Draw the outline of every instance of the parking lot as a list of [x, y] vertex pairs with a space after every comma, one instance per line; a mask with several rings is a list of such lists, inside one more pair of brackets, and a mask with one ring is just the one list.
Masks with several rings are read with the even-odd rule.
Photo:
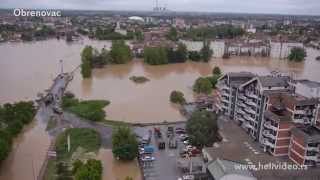
[[[139, 127], [135, 129], [136, 134], [137, 132], [143, 136], [143, 134], [147, 134], [152, 131], [150, 142], [148, 146], [154, 146], [154, 152], [150, 154], [140, 156], [140, 164], [144, 178], [147, 180], [176, 180], [184, 175], [177, 165], [177, 161], [179, 157], [179, 153], [181, 149], [186, 147], [180, 139], [179, 135], [174, 132], [174, 135], [177, 141], [176, 148], [169, 148], [169, 138], [167, 134], [168, 127], [173, 127], [174, 131], [176, 131], [176, 128], [184, 128], [185, 124], [183, 123], [173, 125], [163, 125], [157, 126]], [[159, 149], [158, 145], [162, 140], [165, 144], [165, 149]], [[155, 132], [155, 128], [159, 130], [161, 133], [162, 138], [158, 138], [158, 136]], [[147, 156], [148, 161], [145, 158], [145, 156]]]

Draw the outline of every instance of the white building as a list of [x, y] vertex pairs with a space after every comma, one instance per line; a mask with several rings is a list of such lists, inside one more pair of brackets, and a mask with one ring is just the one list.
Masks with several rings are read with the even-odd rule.
[[218, 58], [224, 57], [223, 56], [225, 52], [225, 42], [223, 41], [212, 41], [210, 44], [210, 48], [212, 49], [213, 53], [213, 57]]
[[318, 82], [307, 80], [298, 80], [294, 86], [295, 86], [295, 90], [297, 94], [303, 95], [304, 97], [311, 98], [320, 98], [320, 83]]
[[116, 25], [115, 32], [116, 32], [123, 35], [127, 35], [127, 31], [122, 29], [121, 30], [120, 24], [118, 21]]
[[302, 43], [298, 43], [282, 42], [270, 42], [271, 51], [270, 52], [270, 56], [273, 58], [286, 59], [289, 55], [292, 48], [297, 47], [304, 47]]
[[198, 51], [198, 52], [202, 49], [203, 45], [203, 42], [201, 41], [194, 41], [184, 40], [180, 40], [180, 42], [184, 44], [185, 45], [186, 45], [188, 51]]

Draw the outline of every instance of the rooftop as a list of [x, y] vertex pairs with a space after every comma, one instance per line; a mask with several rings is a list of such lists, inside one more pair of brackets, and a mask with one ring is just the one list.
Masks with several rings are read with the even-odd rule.
[[296, 136], [302, 137], [304, 138], [304, 142], [309, 142], [307, 143], [314, 142], [320, 142], [320, 130], [319, 130], [312, 126], [308, 126], [310, 127], [298, 128], [297, 127], [292, 129], [292, 133]]
[[[257, 166], [260, 164], [268, 164], [270, 163], [277, 164], [281, 163], [294, 164], [288, 157], [275, 157], [264, 152], [263, 153], [263, 149], [258, 142], [252, 140], [246, 132], [234, 122], [230, 120], [219, 120], [219, 124], [220, 132], [224, 140], [216, 146], [204, 148], [204, 151], [208, 153], [213, 160], [220, 159], [226, 159], [240, 163], [248, 164], [252, 164]], [[272, 169], [264, 170], [252, 171], [253, 176], [259, 179], [282, 180], [289, 176], [294, 177], [303, 176], [303, 179], [313, 179], [318, 176], [319, 172], [319, 168], [308, 168], [308, 170], [299, 171], [289, 170], [278, 170]]]
[[258, 76], [258, 78], [260, 82], [263, 87], [287, 87], [289, 86], [288, 81], [289, 81], [289, 77], [285, 76]]
[[311, 88], [319, 88], [320, 86], [320, 82], [313, 81], [307, 80], [303, 79], [305, 80], [297, 80], [297, 82], [305, 85], [310, 87]]
[[210, 173], [214, 178], [218, 180], [223, 178], [224, 176], [229, 175], [236, 175], [244, 177], [249, 177], [245, 179], [256, 179], [249, 170], [244, 170], [236, 169], [236, 166], [242, 164], [233, 161], [221, 159], [218, 158], [218, 159], [209, 163], [207, 168]]

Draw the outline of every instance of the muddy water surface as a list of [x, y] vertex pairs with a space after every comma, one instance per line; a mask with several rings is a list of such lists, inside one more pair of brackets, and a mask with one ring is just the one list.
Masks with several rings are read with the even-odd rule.
[[[267, 74], [271, 71], [277, 70], [301, 78], [308, 78], [312, 80], [320, 81], [320, 62], [315, 60], [315, 57], [320, 55], [319, 51], [308, 49], [308, 56], [305, 62], [299, 63], [293, 63], [283, 60], [263, 58], [255, 58], [239, 57], [226, 60], [215, 59], [208, 63], [195, 63], [191, 62], [179, 64], [156, 66], [144, 65], [139, 59], [125, 65], [114, 65], [101, 69], [94, 70], [92, 79], [82, 80], [79, 70], [75, 72], [75, 77], [67, 89], [72, 91], [79, 97], [83, 99], [105, 99], [110, 100], [112, 104], [105, 108], [109, 119], [133, 122], [155, 122], [184, 120], [177, 110], [169, 101], [169, 95], [172, 90], [178, 90], [183, 91], [188, 101], [193, 99], [192, 86], [194, 80], [200, 76], [206, 76], [210, 74], [213, 67], [217, 65], [225, 72], [236, 71], [248, 71], [259, 74]], [[0, 44], [0, 103], [10, 102], [35, 98], [37, 93], [49, 88], [53, 79], [60, 70], [59, 60], [63, 58], [64, 70], [71, 71], [80, 64], [80, 51], [86, 44], [90, 44], [97, 48], [110, 47], [110, 42], [104, 41], [99, 42], [86, 40], [70, 44], [56, 40], [50, 40], [32, 43], [10, 43]], [[9, 180], [32, 180], [39, 170], [49, 144], [49, 137], [44, 131], [45, 125], [37, 121], [15, 140], [15, 148], [0, 169], [0, 179]], [[143, 84], [136, 84], [129, 80], [132, 75], [145, 76], [151, 80]]]

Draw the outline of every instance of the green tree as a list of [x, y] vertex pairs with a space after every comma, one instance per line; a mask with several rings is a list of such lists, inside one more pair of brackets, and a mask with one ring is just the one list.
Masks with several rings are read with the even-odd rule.
[[93, 58], [93, 48], [91, 46], [87, 46], [82, 50], [81, 57], [81, 63], [82, 61], [81, 68], [81, 73], [83, 78], [87, 78], [91, 77], [92, 71], [92, 63], [91, 65]]
[[186, 101], [184, 97], [184, 94], [182, 92], [178, 91], [172, 91], [170, 95], [170, 100], [172, 103], [176, 103], [181, 104], [185, 103]]
[[167, 35], [167, 37], [169, 40], [176, 41], [178, 40], [178, 33], [176, 28], [175, 27], [171, 27]]
[[75, 174], [75, 180], [101, 180], [102, 178], [102, 164], [100, 160], [90, 159], [89, 159], [86, 164], [85, 164], [78, 168]]
[[125, 44], [125, 41], [121, 40], [114, 40], [113, 42], [112, 40], [112, 45], [111, 49], [110, 54], [112, 61], [112, 63], [117, 64], [124, 64], [128, 62], [132, 59], [132, 54], [131, 50], [129, 46]]
[[186, 129], [187, 133], [189, 136], [190, 143], [193, 145], [201, 148], [207, 146], [212, 146], [214, 142], [217, 142], [221, 140], [221, 138], [218, 131], [217, 119], [217, 115], [213, 113], [206, 111], [195, 111], [188, 120], [186, 124]]
[[132, 133], [131, 129], [128, 127], [120, 127], [113, 133], [112, 138], [112, 150], [114, 157], [115, 157], [121, 160], [132, 160], [137, 157], [138, 151], [138, 142], [134, 133]]
[[166, 49], [163, 47], [145, 47], [144, 50], [144, 62], [151, 65], [155, 65], [168, 64], [168, 60], [167, 53]]
[[195, 51], [190, 51], [188, 52], [189, 56], [189, 59], [192, 61], [196, 61], [197, 62], [201, 60], [201, 56], [199, 52]]
[[[11, 149], [11, 143], [9, 143], [6, 139], [1, 136], [0, 140], [0, 161], [5, 160], [8, 155]], [[0, 134], [1, 135], [1, 132]]]
[[212, 83], [206, 78], [201, 77], [196, 80], [194, 85], [193, 86], [193, 91], [197, 93], [199, 93], [210, 94], [212, 90], [213, 86], [212, 88]]
[[295, 47], [293, 48], [292, 48], [288, 57], [289, 60], [291, 61], [300, 62], [304, 60], [306, 56], [306, 52], [304, 48], [299, 47]]
[[200, 51], [201, 57], [204, 62], [208, 62], [210, 60], [213, 53], [214, 52], [210, 49], [210, 45], [209, 41], [205, 40], [204, 40], [202, 49]]
[[215, 75], [221, 75], [221, 69], [217, 66], [215, 66], [212, 71], [212, 74]]

